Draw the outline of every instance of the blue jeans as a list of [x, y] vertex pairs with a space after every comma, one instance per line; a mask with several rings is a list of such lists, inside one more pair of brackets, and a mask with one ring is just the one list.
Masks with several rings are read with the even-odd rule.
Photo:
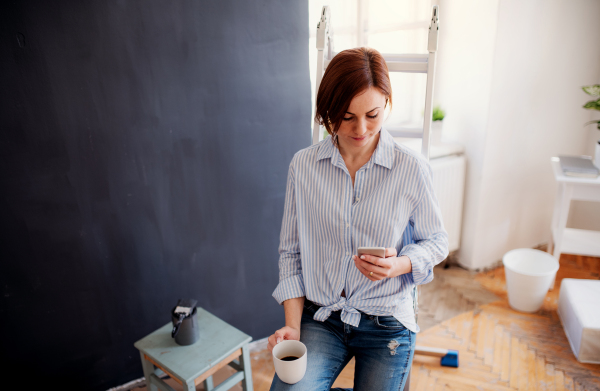
[[300, 340], [306, 345], [308, 353], [306, 374], [302, 380], [294, 385], [285, 384], [275, 374], [270, 391], [328, 391], [341, 371], [351, 359], [355, 357], [354, 391], [379, 391], [402, 390], [411, 367], [415, 345], [415, 333], [407, 329], [392, 316], [373, 316], [362, 313], [359, 326], [355, 327], [343, 323], [340, 318], [340, 311], [333, 312], [325, 322], [314, 321], [313, 316], [319, 307], [306, 299], [302, 316]]

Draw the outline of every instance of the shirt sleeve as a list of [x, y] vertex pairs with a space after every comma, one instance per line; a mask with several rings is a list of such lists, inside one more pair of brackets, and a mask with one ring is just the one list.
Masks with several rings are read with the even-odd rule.
[[419, 161], [418, 167], [420, 192], [419, 201], [409, 221], [412, 226], [412, 239], [411, 243], [403, 247], [398, 256], [407, 256], [410, 260], [412, 267], [412, 274], [413, 280], [416, 285], [426, 284], [433, 280], [433, 267], [443, 261], [448, 256], [448, 235], [443, 226], [441, 211], [433, 189], [432, 176], [432, 169], [426, 161]]
[[295, 192], [294, 160], [292, 160], [289, 170], [286, 191], [283, 221], [280, 235], [279, 258], [279, 282], [273, 294], [273, 296], [279, 304], [289, 299], [305, 296], [305, 289], [302, 271], [299, 240]]

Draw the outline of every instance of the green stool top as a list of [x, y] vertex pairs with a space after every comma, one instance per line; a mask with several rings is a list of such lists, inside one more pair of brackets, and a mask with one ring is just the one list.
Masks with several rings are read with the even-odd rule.
[[197, 307], [197, 313], [200, 338], [194, 345], [179, 346], [171, 336], [172, 323], [169, 323], [145, 337], [134, 343], [135, 347], [184, 383], [201, 375], [252, 340], [251, 337], [213, 315], [202, 308]]

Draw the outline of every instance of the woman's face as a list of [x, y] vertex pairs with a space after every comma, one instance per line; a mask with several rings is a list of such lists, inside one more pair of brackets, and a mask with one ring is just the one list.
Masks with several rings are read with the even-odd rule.
[[377, 88], [371, 87], [353, 98], [339, 128], [337, 133], [339, 145], [342, 149], [346, 148], [353, 149], [371, 146], [378, 141], [378, 133], [384, 121], [384, 113], [386, 102], [386, 98]]

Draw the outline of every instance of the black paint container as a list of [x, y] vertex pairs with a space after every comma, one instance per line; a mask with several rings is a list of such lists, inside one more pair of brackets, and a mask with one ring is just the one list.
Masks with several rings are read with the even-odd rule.
[[190, 315], [186, 316], [180, 321], [180, 317], [175, 315], [175, 309], [178, 307], [174, 307], [171, 312], [173, 325], [174, 329], [172, 335], [175, 339], [176, 343], [183, 346], [191, 345], [198, 341], [199, 337], [199, 329], [196, 315], [197, 311], [195, 306]]

